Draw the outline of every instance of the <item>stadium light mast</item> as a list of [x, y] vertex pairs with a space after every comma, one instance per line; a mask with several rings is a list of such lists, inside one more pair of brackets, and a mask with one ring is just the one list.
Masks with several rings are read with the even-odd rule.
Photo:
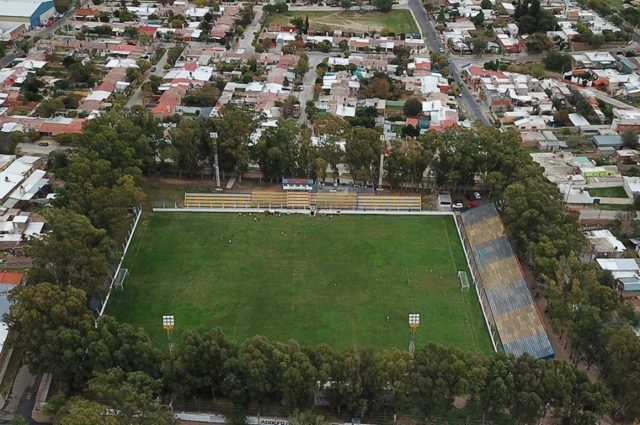
[[408, 316], [408, 324], [411, 331], [409, 345], [409, 351], [412, 356], [415, 349], [415, 338], [417, 329], [420, 324], [420, 313], [410, 313]]
[[169, 349], [170, 354], [172, 351], [173, 346], [172, 339], [172, 331], [175, 325], [175, 319], [174, 315], [163, 315], [163, 327], [167, 334]]
[[214, 167], [215, 171], [216, 187], [220, 189], [220, 174], [219, 170], [218, 153], [218, 143], [217, 145], [218, 133], [216, 132], [209, 132], [210, 136], [213, 141], [214, 155]]

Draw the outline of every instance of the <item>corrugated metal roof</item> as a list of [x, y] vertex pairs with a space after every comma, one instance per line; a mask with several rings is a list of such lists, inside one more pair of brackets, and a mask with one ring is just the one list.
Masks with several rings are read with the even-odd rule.
[[624, 293], [625, 292], [640, 292], [640, 277], [636, 276], [632, 277], [623, 277], [618, 279], [618, 281], [622, 284]]
[[10, 303], [8, 299], [8, 293], [6, 292], [4, 293], [0, 293], [0, 317], [4, 316], [9, 311]]
[[620, 135], [594, 135], [592, 138], [593, 142], [599, 147], [614, 147], [622, 144], [622, 139]]

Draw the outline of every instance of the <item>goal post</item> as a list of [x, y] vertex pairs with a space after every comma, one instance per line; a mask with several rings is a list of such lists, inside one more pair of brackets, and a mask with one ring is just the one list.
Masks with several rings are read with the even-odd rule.
[[470, 284], [467, 273], [466, 271], [458, 271], [458, 277], [460, 282], [461, 292], [466, 290], [467, 291], [469, 290], [470, 286]]
[[115, 278], [113, 282], [113, 286], [118, 289], [122, 290], [124, 285], [124, 282], [129, 273], [127, 268], [120, 268], [117, 273]]

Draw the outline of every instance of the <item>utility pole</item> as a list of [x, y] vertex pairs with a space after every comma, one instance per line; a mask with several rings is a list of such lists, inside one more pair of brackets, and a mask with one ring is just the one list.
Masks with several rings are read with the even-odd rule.
[[378, 190], [381, 190], [382, 186], [383, 178], [384, 155], [384, 152], [380, 154], [379, 173], [378, 186]]
[[217, 132], [210, 132], [210, 136], [213, 141], [214, 153], [214, 165], [215, 171], [216, 187], [220, 189], [220, 179], [219, 166], [218, 157], [217, 140], [218, 136]]
[[380, 137], [381, 142], [382, 144], [382, 148], [380, 156], [379, 169], [379, 173], [378, 186], [377, 190], [382, 190], [383, 175], [384, 167], [384, 156], [386, 148], [386, 138], [384, 132], [384, 124], [386, 116], [384, 114], [383, 117], [383, 133]]

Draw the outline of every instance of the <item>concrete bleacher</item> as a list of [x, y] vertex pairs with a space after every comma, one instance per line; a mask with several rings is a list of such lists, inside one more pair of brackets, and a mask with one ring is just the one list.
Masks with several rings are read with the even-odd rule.
[[261, 208], [287, 208], [287, 192], [267, 191], [254, 191], [251, 195], [251, 206]]
[[276, 208], [309, 209], [314, 206], [318, 209], [340, 209], [378, 211], [421, 211], [421, 199], [420, 195], [408, 196], [377, 195], [336, 192], [321, 192], [315, 193], [304, 191], [255, 191], [250, 193], [233, 194], [221, 193], [185, 193], [184, 204], [186, 208]]
[[504, 227], [493, 204], [487, 204], [461, 213], [461, 219], [467, 239], [471, 247], [471, 254], [476, 265], [480, 281], [479, 287], [485, 294], [494, 324], [498, 331], [505, 352], [520, 355], [527, 353], [537, 358], [552, 358], [554, 353], [538, 312], [530, 293], [518, 260], [506, 236]]
[[309, 192], [299, 192], [287, 191], [286, 194], [286, 206], [289, 208], [295, 208], [306, 209], [310, 208], [311, 196]]
[[349, 209], [351, 210], [356, 209], [357, 203], [357, 194], [350, 192], [320, 192], [313, 194], [312, 203], [319, 209]]
[[188, 208], [243, 208], [251, 206], [251, 194], [249, 193], [228, 194], [218, 193], [185, 193], [184, 202], [184, 206]]
[[401, 196], [379, 195], [358, 194], [357, 199], [357, 209], [362, 210], [391, 210], [414, 211], [421, 211], [421, 196]]

